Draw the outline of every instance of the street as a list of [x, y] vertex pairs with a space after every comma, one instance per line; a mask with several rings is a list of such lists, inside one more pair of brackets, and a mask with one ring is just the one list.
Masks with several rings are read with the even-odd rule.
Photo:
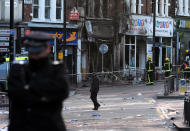
[[146, 86], [142, 84], [134, 86], [123, 85], [121, 86], [100, 86], [100, 91], [98, 99], [101, 104], [101, 108], [97, 111], [92, 111], [93, 105], [89, 97], [90, 93], [89, 92], [89, 87], [79, 89], [74, 96], [71, 96], [64, 104], [63, 114], [66, 125], [69, 131], [86, 131], [95, 130], [102, 131], [106, 130], [111, 131], [125, 131], [123, 130], [132, 131], [169, 131], [174, 130], [172, 125], [173, 121], [171, 120], [177, 120], [182, 119], [183, 115], [183, 100], [159, 100], [155, 97], [162, 92], [163, 83], [158, 83], [153, 86]]

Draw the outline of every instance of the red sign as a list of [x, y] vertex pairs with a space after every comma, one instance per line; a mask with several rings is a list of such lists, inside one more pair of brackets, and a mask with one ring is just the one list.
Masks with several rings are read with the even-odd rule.
[[79, 20], [79, 12], [75, 10], [76, 11], [71, 11], [69, 15], [69, 19], [72, 20]]
[[0, 52], [9, 52], [9, 49], [7, 48], [0, 48]]

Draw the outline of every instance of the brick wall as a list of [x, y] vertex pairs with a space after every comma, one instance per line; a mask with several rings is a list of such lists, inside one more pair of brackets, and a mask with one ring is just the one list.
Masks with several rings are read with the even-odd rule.
[[25, 4], [24, 7], [24, 21], [27, 21], [28, 22], [32, 20], [32, 17], [30, 15], [32, 12], [32, 4]]

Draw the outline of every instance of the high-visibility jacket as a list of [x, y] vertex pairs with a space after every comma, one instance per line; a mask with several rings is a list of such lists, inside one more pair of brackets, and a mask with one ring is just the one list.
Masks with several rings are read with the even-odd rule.
[[172, 64], [170, 62], [166, 62], [165, 64], [164, 62], [164, 68], [165, 72], [169, 72], [167, 73], [171, 72], [172, 68]]
[[190, 68], [188, 64], [185, 64], [185, 70], [190, 70]]
[[148, 72], [154, 72], [154, 65], [151, 61], [147, 61], [146, 66], [147, 73]]

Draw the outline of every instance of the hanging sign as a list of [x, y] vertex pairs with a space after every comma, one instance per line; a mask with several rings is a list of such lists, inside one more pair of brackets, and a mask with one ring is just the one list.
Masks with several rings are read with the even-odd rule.
[[79, 20], [79, 12], [76, 8], [75, 6], [71, 12], [70, 10], [69, 19], [72, 20]]

